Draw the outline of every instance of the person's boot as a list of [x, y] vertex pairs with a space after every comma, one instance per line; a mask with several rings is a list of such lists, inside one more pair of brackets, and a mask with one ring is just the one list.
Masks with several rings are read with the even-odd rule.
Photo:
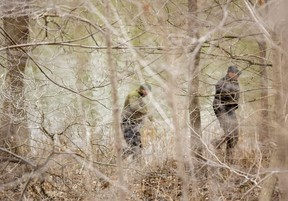
[[133, 153], [133, 156], [132, 157], [135, 162], [141, 166], [142, 164], [142, 149], [140, 147], [136, 147]]
[[224, 140], [222, 136], [221, 139], [213, 139], [211, 142], [211, 143], [214, 147], [216, 149], [220, 149], [222, 144], [224, 143]]
[[231, 148], [227, 148], [226, 151], [226, 156], [225, 160], [227, 163], [232, 165], [234, 161], [233, 158], [233, 149]]
[[122, 159], [126, 159], [128, 157], [132, 154], [135, 153], [129, 148], [125, 148], [122, 153]]

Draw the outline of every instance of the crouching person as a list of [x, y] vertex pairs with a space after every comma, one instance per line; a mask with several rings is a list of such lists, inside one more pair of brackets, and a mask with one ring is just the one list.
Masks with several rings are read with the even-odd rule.
[[144, 99], [148, 94], [151, 90], [151, 86], [148, 84], [144, 84], [139, 86], [136, 90], [131, 91], [127, 96], [124, 103], [124, 107], [121, 116], [122, 120], [121, 127], [127, 146], [123, 151], [123, 158], [125, 158], [132, 154], [134, 158], [141, 154], [142, 147], [140, 130], [144, 123], [144, 119], [148, 114], [148, 109]]

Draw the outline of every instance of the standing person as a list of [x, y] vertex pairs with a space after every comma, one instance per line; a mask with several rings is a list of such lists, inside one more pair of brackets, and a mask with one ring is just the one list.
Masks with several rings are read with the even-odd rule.
[[134, 157], [140, 154], [142, 147], [140, 130], [144, 122], [144, 120], [148, 113], [148, 109], [146, 104], [144, 101], [144, 97], [146, 97], [151, 90], [151, 86], [146, 83], [141, 85], [137, 89], [130, 92], [125, 99], [124, 106], [121, 117], [122, 119], [121, 126], [124, 137], [128, 147], [124, 149], [123, 158], [125, 158], [132, 154], [133, 154], [133, 158]]
[[226, 156], [229, 160], [229, 156], [232, 154], [232, 150], [237, 143], [238, 139], [238, 123], [235, 111], [238, 107], [240, 87], [239, 88], [238, 78], [241, 73], [236, 66], [229, 66], [227, 72], [226, 76], [221, 79], [217, 82], [216, 87], [215, 97], [213, 103], [213, 108], [216, 116], [220, 124], [220, 125], [224, 132], [224, 136], [219, 139], [214, 140], [212, 143], [217, 150], [221, 145], [226, 142]]

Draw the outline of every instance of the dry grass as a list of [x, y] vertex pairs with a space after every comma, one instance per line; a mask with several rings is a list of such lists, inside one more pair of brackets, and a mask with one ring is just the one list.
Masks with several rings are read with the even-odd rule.
[[[71, 150], [63, 150], [58, 153], [54, 153], [44, 167], [41, 167], [42, 161], [34, 159], [38, 162], [39, 166], [32, 171], [23, 164], [11, 163], [1, 163], [2, 167], [2, 177], [0, 196], [0, 200], [18, 200], [22, 195], [22, 200], [55, 200], [59, 201], [94, 200], [116, 200], [119, 192], [117, 173], [117, 169], [113, 152], [112, 144], [106, 147], [104, 152], [99, 150], [98, 144], [93, 149], [94, 156], [88, 160], [83, 150], [76, 151], [71, 154]], [[244, 200], [249, 201], [258, 200], [261, 185], [262, 171], [268, 164], [268, 159], [264, 157], [256, 150], [250, 150], [240, 146], [234, 151], [234, 160], [233, 164], [226, 164], [223, 149], [218, 152], [205, 150], [205, 155], [207, 155], [207, 161], [202, 164], [205, 174], [196, 182], [195, 170], [187, 161], [187, 175], [189, 184], [188, 195], [193, 201], [218, 200], [225, 201]], [[166, 134], [159, 135], [158, 131], [152, 129], [143, 133], [145, 137], [144, 142], [145, 147], [142, 158], [138, 160], [134, 160], [130, 158], [123, 161], [123, 172], [126, 185], [125, 190], [127, 200], [160, 201], [175, 201], [183, 199], [183, 189], [182, 182], [177, 173], [178, 165], [177, 158], [173, 153], [173, 138], [168, 139]], [[276, 188], [273, 201], [278, 200], [278, 192]]]

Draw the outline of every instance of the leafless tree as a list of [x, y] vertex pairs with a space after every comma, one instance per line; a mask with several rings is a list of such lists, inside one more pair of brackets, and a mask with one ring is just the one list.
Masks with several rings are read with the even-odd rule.
[[[1, 123], [1, 146], [7, 148], [17, 154], [25, 154], [29, 149], [29, 132], [27, 129], [26, 111], [24, 103], [25, 102], [24, 89], [24, 73], [28, 57], [28, 50], [25, 48], [18, 48], [16, 49], [7, 49], [6, 52], [7, 57], [6, 66], [7, 72], [5, 75], [5, 83], [2, 89], [3, 96], [1, 97], [4, 99], [2, 108]], [[3, 8], [4, 17], [3, 20], [3, 28], [1, 28], [1, 33], [5, 40], [6, 46], [24, 44], [28, 42], [29, 36], [29, 18], [26, 6], [28, 2], [12, 1], [5, 1]]]
[[[280, 146], [285, 142], [285, 110], [286, 91], [285, 74], [285, 30], [279, 25], [272, 26], [276, 18], [267, 18], [267, 12], [282, 6], [274, 1], [223, 0], [143, 1], [120, 0], [116, 1], [88, 1], [83, 0], [63, 1], [52, 0], [46, 1], [20, 1], [12, 0], [0, 4], [2, 24], [1, 29], [1, 48], [1, 101], [3, 105], [1, 116], [1, 152], [3, 156], [0, 161], [2, 173], [9, 172], [9, 167], [27, 167], [24, 175], [13, 172], [12, 176], [18, 175], [18, 179], [8, 178], [7, 174], [1, 174], [1, 198], [5, 199], [13, 194], [15, 199], [49, 199], [78, 200], [152, 199], [175, 200], [204, 199], [249, 200], [258, 196], [260, 191], [268, 193], [267, 197], [278, 196], [272, 189], [277, 184], [277, 175], [285, 175], [284, 150], [276, 148], [270, 164], [273, 171], [266, 174], [267, 161], [258, 145], [257, 136], [264, 141], [264, 132], [268, 139], [278, 133], [275, 143]], [[238, 66], [243, 72], [240, 78], [241, 92], [241, 102], [238, 112], [241, 134], [235, 153], [236, 164], [226, 164], [221, 151], [216, 152], [209, 141], [222, 133], [211, 108], [216, 81], [223, 75], [231, 64]], [[147, 80], [152, 86], [152, 96], [147, 100], [155, 118], [155, 123], [146, 122], [143, 128], [143, 150], [142, 163], [131, 159], [120, 159], [123, 141], [119, 123], [121, 106], [128, 90]], [[278, 180], [281, 196], [285, 197], [285, 180]], [[23, 152], [17, 147], [23, 147], [30, 152]], [[203, 177], [205, 185], [198, 184]], [[275, 116], [270, 112], [275, 109]]]
[[[284, 9], [288, 6], [285, 1], [274, 2], [272, 1], [269, 6], [269, 9], [267, 14], [269, 18], [268, 24], [270, 28], [270, 36], [269, 40], [270, 44], [273, 48], [272, 50], [273, 62], [273, 88], [275, 92], [275, 100], [274, 104], [275, 106], [273, 116], [273, 130], [272, 134], [275, 140], [274, 142], [276, 146], [274, 147], [270, 162], [270, 168], [276, 172], [272, 173], [266, 175], [261, 192], [259, 199], [262, 201], [267, 200], [272, 200], [273, 193], [275, 189], [277, 182], [280, 192], [280, 200], [287, 200], [287, 174], [285, 170], [287, 169], [287, 155], [286, 157], [287, 149], [287, 142], [286, 123], [287, 108], [286, 104], [287, 96], [287, 79], [285, 78], [288, 72], [285, 66], [287, 60], [285, 56], [287, 51], [287, 47], [285, 38], [287, 37], [287, 30], [285, 24], [287, 24], [287, 15]], [[277, 9], [277, 14], [274, 13]]]

